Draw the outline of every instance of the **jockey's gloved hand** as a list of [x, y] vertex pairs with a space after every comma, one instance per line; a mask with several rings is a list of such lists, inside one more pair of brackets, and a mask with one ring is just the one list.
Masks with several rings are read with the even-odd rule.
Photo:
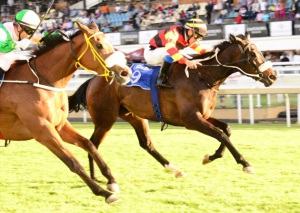
[[16, 45], [16, 49], [20, 49], [23, 50], [27, 49], [27, 48], [31, 42], [29, 39], [25, 38], [20, 41], [18, 41]]

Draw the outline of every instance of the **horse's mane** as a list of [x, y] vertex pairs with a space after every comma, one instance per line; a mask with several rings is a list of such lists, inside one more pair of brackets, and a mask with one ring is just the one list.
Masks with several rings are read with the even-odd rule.
[[[223, 41], [218, 44], [214, 45], [213, 50], [216, 50], [217, 48], [221, 51], [218, 52], [221, 52], [231, 45], [233, 43], [230, 41], [224, 40], [226, 41]], [[215, 53], [213, 52], [206, 52], [206, 53], [200, 55], [196, 54], [194, 55], [190, 55], [195, 59], [201, 59], [206, 58], [213, 55]], [[243, 40], [247, 39], [246, 38], [244, 35], [240, 34], [235, 37], [237, 37]]]
[[[37, 48], [33, 51], [32, 52], [33, 55], [38, 56], [52, 49], [58, 45], [62, 43], [67, 42], [63, 37], [64, 36], [66, 36], [65, 34], [59, 31], [55, 31], [44, 37], [40, 40], [41, 44], [39, 44]], [[82, 31], [76, 31], [76, 32], [69, 36], [68, 36], [70, 40], [78, 35], [82, 33]], [[56, 35], [54, 36], [50, 36], [54, 34]]]

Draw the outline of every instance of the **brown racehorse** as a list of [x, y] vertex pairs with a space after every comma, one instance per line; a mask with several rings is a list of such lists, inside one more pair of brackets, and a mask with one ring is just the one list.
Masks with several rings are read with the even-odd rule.
[[[231, 74], [238, 71], [245, 75], [261, 82], [267, 87], [273, 84], [277, 77], [270, 63], [266, 62], [262, 54], [250, 40], [250, 36], [247, 32], [246, 35], [230, 36], [230, 40], [221, 43], [215, 46], [215, 50], [219, 49], [220, 51], [208, 60], [201, 62], [203, 66], [198, 66], [197, 70], [188, 70], [189, 74], [189, 79], [185, 73], [185, 66], [177, 63], [172, 64], [168, 81], [174, 87], [171, 89], [159, 88], [159, 98], [162, 115], [165, 123], [177, 126], [183, 126], [190, 130], [195, 130], [212, 137], [216, 139], [221, 143], [220, 146], [213, 155], [206, 155], [203, 160], [204, 165], [218, 158], [222, 157], [226, 148], [230, 151], [237, 163], [242, 164], [244, 171], [248, 173], [255, 173], [250, 165], [236, 149], [231, 142], [229, 138], [231, 131], [229, 125], [210, 116], [215, 107], [219, 87], [225, 80]], [[120, 86], [116, 84], [109, 85], [104, 79], [98, 78], [92, 78], [84, 83], [69, 99], [70, 110], [76, 111], [87, 107], [95, 127], [91, 140], [97, 148], [101, 144], [117, 119], [119, 117], [130, 123], [135, 130], [141, 147], [145, 149], [150, 154], [168, 170], [174, 173], [177, 178], [185, 174], [168, 162], [155, 148], [149, 134], [148, 120], [156, 121], [149, 90], [144, 90], [138, 87], [132, 87]], [[89, 155], [91, 174], [91, 178], [95, 178], [92, 158]], [[205, 58], [213, 53], [208, 53], [202, 56], [197, 56], [196, 59]]]
[[[120, 82], [126, 83], [129, 79], [131, 72], [125, 61], [125, 56], [123, 55], [125, 63], [121, 64], [122, 60], [111, 44], [105, 37], [103, 32], [100, 32], [96, 24], [92, 22], [88, 27], [77, 22], [80, 30], [70, 37], [70, 41], [63, 41], [52, 46], [39, 46], [40, 48], [32, 53], [37, 56], [28, 62], [16, 62], [6, 74], [4, 83], [0, 89], [0, 134], [3, 139], [19, 141], [33, 139], [45, 146], [62, 161], [66, 164], [71, 171], [77, 173], [90, 188], [95, 195], [106, 197], [106, 203], [114, 202], [119, 200], [114, 194], [102, 188], [95, 183], [84, 170], [84, 169], [68, 149], [62, 144], [65, 142], [78, 146], [86, 151], [92, 157], [109, 181], [109, 186], [113, 186], [116, 182], [92, 142], [79, 134], [71, 125], [67, 120], [68, 112], [68, 100], [67, 93], [63, 90], [71, 78], [78, 67], [96, 71], [100, 75], [105, 75], [104, 81], [112, 79], [108, 75], [109, 70], [114, 70], [113, 76]], [[113, 65], [112, 61], [119, 62]]]

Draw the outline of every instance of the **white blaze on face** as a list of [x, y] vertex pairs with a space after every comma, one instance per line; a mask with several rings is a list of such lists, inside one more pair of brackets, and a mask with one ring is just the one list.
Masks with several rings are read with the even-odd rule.
[[113, 54], [108, 57], [105, 61], [107, 67], [110, 68], [114, 66], [114, 65], [118, 65], [122, 67], [124, 66], [128, 66], [126, 64], [127, 62], [125, 56], [125, 54], [119, 51], [115, 51]]

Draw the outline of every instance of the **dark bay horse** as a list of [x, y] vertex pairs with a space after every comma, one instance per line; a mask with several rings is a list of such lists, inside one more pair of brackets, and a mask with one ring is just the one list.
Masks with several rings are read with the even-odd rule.
[[[4, 83], [0, 89], [0, 135], [2, 139], [9, 140], [21, 141], [33, 139], [45, 146], [64, 163], [73, 172], [77, 173], [90, 188], [95, 195], [101, 196], [105, 197], [107, 203], [118, 201], [118, 197], [114, 194], [102, 188], [91, 179], [84, 169], [69, 150], [62, 143], [65, 142], [78, 146], [88, 152], [97, 164], [105, 177], [109, 180], [108, 187], [113, 187], [116, 182], [92, 142], [79, 134], [71, 125], [67, 120], [68, 112], [68, 99], [67, 94], [64, 89], [78, 67], [97, 72], [105, 81], [110, 80], [114, 77], [119, 83], [124, 83], [128, 82], [131, 72], [129, 68], [126, 64], [125, 56], [115, 51], [112, 45], [105, 37], [104, 33], [99, 30], [96, 24], [92, 22], [88, 27], [77, 22], [80, 30], [69, 38], [69, 41], [58, 41], [54, 46], [41, 45], [33, 53], [36, 57], [27, 62], [21, 61], [16, 62], [6, 74]], [[113, 74], [110, 74], [111, 70], [113, 70]], [[2, 172], [4, 168], [2, 164]]]
[[[254, 173], [253, 168], [236, 149], [230, 141], [231, 130], [228, 124], [222, 122], [211, 116], [216, 104], [216, 99], [220, 85], [225, 81], [227, 77], [233, 73], [238, 71], [245, 75], [261, 82], [267, 87], [273, 84], [277, 77], [270, 62], [266, 62], [262, 54], [250, 40], [250, 36], [246, 31], [246, 35], [230, 36], [229, 41], [225, 41], [215, 46], [215, 50], [220, 49], [212, 58], [212, 53], [208, 53], [202, 56], [198, 56], [194, 59], [204, 58], [209, 55], [212, 59], [202, 61], [202, 66], [198, 66], [197, 70], [188, 70], [189, 78], [185, 74], [185, 66], [177, 63], [173, 63], [169, 71], [169, 83], [174, 87], [170, 89], [163, 88], [159, 89], [159, 98], [163, 121], [168, 124], [185, 127], [190, 130], [195, 130], [212, 137], [216, 139], [221, 143], [220, 146], [213, 155], [206, 155], [203, 160], [203, 165], [222, 157], [226, 148], [230, 151], [237, 163], [242, 165], [245, 172], [250, 173]], [[95, 127], [91, 140], [97, 148], [101, 144], [117, 119], [119, 117], [130, 123], [135, 130], [141, 147], [143, 148], [168, 170], [174, 173], [177, 178], [185, 174], [168, 162], [155, 148], [149, 134], [148, 120], [156, 121], [149, 90], [144, 90], [138, 87], [132, 87], [120, 86], [116, 84], [109, 85], [104, 79], [98, 78], [92, 78], [81, 85], [75, 93], [69, 97], [70, 110], [78, 111], [84, 108], [88, 109]], [[91, 178], [95, 178], [92, 158], [89, 155]]]

